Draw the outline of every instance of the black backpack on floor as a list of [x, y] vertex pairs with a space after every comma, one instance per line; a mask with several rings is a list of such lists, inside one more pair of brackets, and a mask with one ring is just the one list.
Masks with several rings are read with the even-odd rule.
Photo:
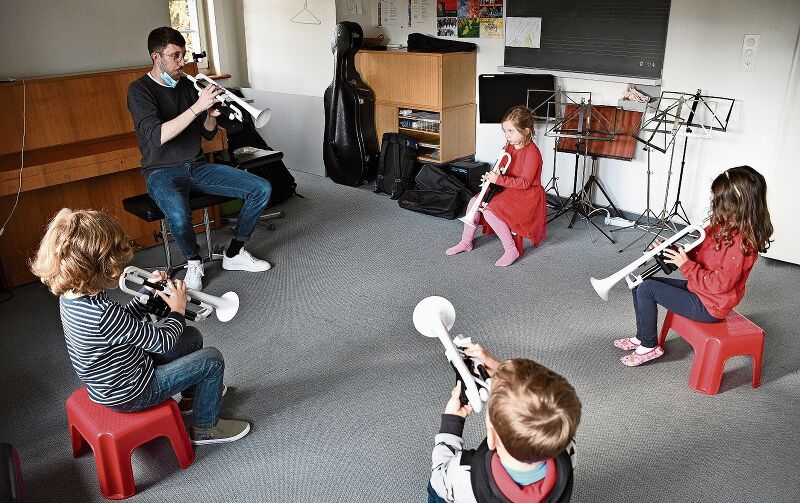
[[415, 179], [415, 188], [404, 192], [398, 202], [401, 207], [417, 212], [448, 219], [454, 219], [462, 213], [473, 194], [469, 188], [458, 178], [443, 171], [440, 167], [430, 164], [425, 164]]
[[398, 199], [402, 193], [413, 186], [413, 182], [418, 146], [417, 142], [414, 138], [398, 133], [384, 133], [382, 139], [379, 166], [374, 192], [378, 193], [383, 192], [390, 195], [392, 199]]

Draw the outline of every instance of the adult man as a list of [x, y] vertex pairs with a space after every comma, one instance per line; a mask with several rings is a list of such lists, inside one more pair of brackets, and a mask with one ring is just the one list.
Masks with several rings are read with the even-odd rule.
[[267, 271], [271, 266], [268, 262], [254, 257], [243, 248], [244, 242], [249, 239], [271, 194], [271, 185], [267, 180], [229, 166], [209, 163], [205, 160], [200, 146], [201, 138], [212, 139], [218, 130], [216, 117], [221, 113], [212, 107], [223, 90], [217, 86], [208, 86], [198, 94], [189, 79], [181, 79], [185, 55], [185, 38], [177, 31], [167, 26], [152, 30], [148, 38], [148, 50], [154, 65], [146, 75], [131, 83], [128, 90], [128, 107], [133, 119], [142, 156], [142, 169], [148, 192], [166, 217], [175, 240], [187, 260], [186, 284], [189, 289], [202, 290], [203, 265], [192, 223], [188, 200], [189, 191], [236, 197], [244, 200], [235, 229], [235, 235], [225, 252], [222, 265], [224, 270]]

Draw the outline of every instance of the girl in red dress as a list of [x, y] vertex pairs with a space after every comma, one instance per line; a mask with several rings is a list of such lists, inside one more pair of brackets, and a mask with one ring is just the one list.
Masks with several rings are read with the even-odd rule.
[[[541, 182], [542, 158], [539, 149], [533, 142], [534, 125], [532, 111], [523, 105], [512, 108], [505, 113], [501, 122], [504, 135], [507, 142], [505, 150], [512, 157], [505, 174], [494, 172], [488, 172], [481, 178], [504, 188], [501, 192], [497, 193], [482, 211], [485, 220], [501, 240], [504, 248], [504, 255], [494, 264], [502, 267], [511, 265], [519, 256], [512, 237], [512, 232], [531, 240], [535, 247], [546, 238], [546, 198]], [[460, 242], [446, 251], [447, 256], [473, 250], [473, 239], [481, 214], [476, 211], [474, 225], [465, 224]], [[472, 207], [476, 203], [477, 195], [470, 201], [468, 207]]]

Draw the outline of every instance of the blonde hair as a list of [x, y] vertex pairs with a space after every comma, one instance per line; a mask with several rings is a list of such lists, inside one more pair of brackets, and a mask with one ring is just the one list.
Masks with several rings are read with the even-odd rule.
[[529, 463], [557, 456], [565, 449], [574, 435], [581, 416], [581, 404], [574, 389], [565, 378], [541, 365], [528, 359], [510, 359], [499, 366], [492, 380], [492, 388], [487, 408], [490, 421], [504, 447], [513, 458], [522, 462]]
[[[529, 107], [519, 105], [511, 108], [502, 116], [501, 123], [509, 122], [525, 137], [525, 145], [533, 141], [533, 137], [535, 130], [533, 118], [533, 112]], [[525, 130], [529, 131], [527, 135], [523, 134]]]
[[50, 222], [37, 251], [36, 256], [30, 265], [31, 270], [49, 289], [54, 295], [61, 295], [69, 291], [85, 295], [95, 295], [105, 288], [115, 287], [126, 264], [132, 257], [133, 253], [125, 233], [116, 219], [100, 211], [92, 210], [73, 210], [65, 208], [57, 213]]

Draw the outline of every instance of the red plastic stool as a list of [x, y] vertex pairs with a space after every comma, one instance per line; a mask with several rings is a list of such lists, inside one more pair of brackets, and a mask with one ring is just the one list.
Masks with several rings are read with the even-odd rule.
[[659, 346], [663, 344], [669, 330], [673, 330], [693, 347], [695, 355], [689, 379], [689, 386], [696, 391], [708, 394], [716, 394], [719, 390], [726, 360], [733, 356], [744, 355], [752, 355], [753, 363], [752, 385], [755, 389], [760, 386], [764, 338], [764, 331], [759, 327], [736, 311], [731, 311], [724, 321], [717, 323], [703, 323], [691, 320], [667, 311], [664, 323], [658, 339]]
[[[522, 257], [524, 248], [524, 237], [518, 235], [512, 232], [512, 237], [514, 241], [516, 249], [519, 253], [520, 257]], [[489, 224], [485, 220], [482, 214], [480, 214], [479, 226], [481, 224], [483, 235], [489, 235], [495, 233]]]
[[176, 402], [169, 399], [155, 406], [138, 412], [122, 413], [91, 401], [88, 395], [87, 389], [83, 387], [76, 391], [67, 399], [66, 406], [73, 456], [77, 457], [84, 441], [88, 443], [94, 452], [101, 494], [107, 499], [123, 499], [134, 495], [136, 491], [134, 481], [131, 460], [132, 453], [135, 448], [161, 436], [167, 437], [173, 448], [181, 468], [188, 468], [194, 460], [195, 455]]

